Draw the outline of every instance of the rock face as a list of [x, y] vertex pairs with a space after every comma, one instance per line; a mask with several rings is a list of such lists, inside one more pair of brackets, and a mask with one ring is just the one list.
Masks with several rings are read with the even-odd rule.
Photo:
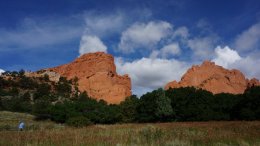
[[76, 77], [78, 78], [78, 85], [80, 91], [86, 91], [90, 97], [95, 98], [99, 100], [102, 99], [108, 102], [108, 103], [117, 104], [126, 99], [124, 98], [131, 95], [131, 82], [130, 78], [126, 75], [121, 76], [117, 74], [113, 56], [102, 52], [93, 53], [85, 54], [80, 57], [76, 59], [71, 63], [52, 68], [46, 70], [57, 72], [62, 76], [67, 77], [67, 79], [72, 79]]
[[25, 72], [25, 76], [30, 77], [44, 77], [44, 75], [48, 75], [49, 76], [49, 80], [51, 81], [58, 82], [60, 78], [60, 74], [56, 73], [57, 72], [53, 72], [46, 70], [40, 70], [42, 71], [34, 72]]
[[180, 82], [173, 81], [168, 83], [165, 87], [165, 89], [173, 88], [186, 87], [192, 86], [196, 88], [199, 88], [212, 92], [213, 94], [222, 93], [240, 94], [244, 93], [245, 89], [248, 87], [255, 86], [259, 86], [260, 82], [256, 79], [255, 78], [250, 80], [246, 79], [244, 75], [238, 70], [232, 69], [234, 70], [229, 70], [217, 65], [216, 66], [214, 62], [206, 61], [200, 65], [192, 66], [182, 77]]

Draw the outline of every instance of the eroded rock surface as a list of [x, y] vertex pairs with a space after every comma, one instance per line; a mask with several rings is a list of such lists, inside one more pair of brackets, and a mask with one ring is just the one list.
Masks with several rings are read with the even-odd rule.
[[131, 81], [129, 76], [125, 75], [121, 76], [117, 74], [113, 56], [102, 52], [93, 53], [85, 54], [70, 63], [56, 67], [48, 69], [47, 70], [56, 72], [63, 76], [68, 78], [66, 79], [72, 79], [76, 77], [78, 78], [78, 85], [80, 91], [87, 91], [88, 95], [99, 100], [102, 99], [110, 103], [117, 104], [126, 99], [124, 98], [131, 95]]
[[259, 81], [255, 78], [250, 80], [246, 79], [244, 75], [238, 70], [234, 69], [233, 70], [229, 70], [217, 65], [216, 66], [214, 62], [206, 61], [200, 65], [196, 65], [191, 67], [182, 77], [180, 82], [174, 81], [168, 83], [165, 87], [165, 89], [173, 88], [186, 87], [190, 87], [192, 86], [196, 88], [201, 88], [205, 90], [209, 91], [215, 94], [220, 93], [242, 94], [245, 90], [247, 87], [256, 86], [260, 85]]

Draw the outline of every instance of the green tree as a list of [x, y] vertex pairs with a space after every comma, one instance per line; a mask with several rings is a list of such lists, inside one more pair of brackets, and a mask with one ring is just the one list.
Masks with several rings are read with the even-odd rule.
[[36, 81], [35, 81], [31, 78], [23, 76], [23, 78], [22, 76], [20, 80], [19, 81], [19, 87], [23, 88], [24, 89], [35, 89], [36, 86], [37, 88], [37, 84], [38, 85]]
[[260, 86], [256, 86], [254, 87], [248, 88], [242, 96], [241, 99], [235, 107], [234, 107], [232, 115], [235, 120], [260, 120]]
[[69, 118], [74, 117], [80, 116], [83, 114], [78, 110], [76, 109], [78, 109], [77, 104], [72, 102], [66, 101], [63, 103], [58, 103], [52, 106], [51, 105], [49, 112], [50, 110], [51, 119], [56, 122], [61, 123], [62, 123], [66, 122]]
[[70, 117], [66, 122], [66, 124], [70, 125], [68, 126], [78, 127], [82, 127], [87, 126], [92, 124], [92, 122], [87, 118], [83, 116], [78, 116], [76, 117]]
[[46, 80], [46, 82], [51, 81], [49, 79], [49, 75], [48, 74], [44, 74], [43, 78], [45, 82]]
[[24, 101], [29, 101], [27, 102], [31, 101], [31, 97], [30, 92], [26, 91], [28, 92], [26, 92], [21, 96], [21, 100]]
[[171, 102], [169, 98], [166, 95], [165, 97], [165, 92], [163, 89], [159, 89], [152, 92], [148, 93], [147, 93], [141, 97], [140, 102], [137, 109], [138, 115], [138, 120], [141, 122], [148, 122], [163, 121], [167, 121], [172, 118], [171, 117], [173, 113], [173, 110], [171, 106]]
[[66, 97], [69, 97], [72, 89], [71, 83], [72, 85], [72, 83], [65, 78], [63, 77], [61, 77], [59, 81], [56, 85], [55, 87], [59, 95]]
[[37, 100], [33, 105], [32, 108], [32, 112], [35, 116], [36, 114], [36, 119], [39, 120], [43, 120], [47, 119], [51, 117], [50, 114], [50, 110], [49, 110], [51, 106], [51, 103], [49, 101], [41, 99]]
[[198, 90], [192, 87], [187, 87], [185, 88], [169, 89], [166, 94], [171, 100], [171, 104], [174, 111], [174, 116], [175, 120], [180, 121], [206, 121], [214, 118], [214, 112], [211, 105], [212, 105], [213, 101], [213, 94], [207, 91], [199, 89]]
[[214, 98], [211, 106], [214, 112], [214, 116], [212, 120], [232, 120], [232, 111], [236, 104], [237, 105], [239, 101], [240, 100], [239, 95], [235, 95], [226, 93], [220, 93], [222, 94], [217, 94], [212, 98]]
[[139, 100], [136, 95], [132, 95], [128, 97], [125, 100], [120, 103], [120, 105], [122, 116], [122, 121], [125, 122], [132, 122], [136, 121], [137, 117], [137, 107], [139, 103]]
[[23, 77], [25, 74], [25, 72], [22, 68], [18, 73], [19, 77]]
[[46, 83], [41, 83], [43, 84], [39, 84], [39, 86], [38, 86], [35, 94], [34, 95], [34, 100], [36, 100], [41, 97], [46, 96], [48, 96], [50, 94], [51, 90], [51, 86], [50, 85]]
[[165, 120], [163, 119], [169, 117], [173, 114], [173, 110], [171, 106], [171, 100], [166, 96], [165, 95], [165, 91], [161, 88], [157, 90], [156, 97], [157, 97], [156, 102], [157, 108], [155, 112], [156, 117], [163, 121]]

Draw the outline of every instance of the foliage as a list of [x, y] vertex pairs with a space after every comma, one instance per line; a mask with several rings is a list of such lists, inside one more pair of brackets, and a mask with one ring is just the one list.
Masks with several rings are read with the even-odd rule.
[[22, 76], [19, 82], [19, 86], [24, 89], [34, 89], [38, 86], [37, 82], [36, 82], [32, 79], [28, 77]]
[[61, 77], [55, 88], [56, 88], [57, 92], [61, 95], [65, 96], [66, 94], [70, 94], [71, 92], [72, 87], [71, 86], [71, 82], [66, 79], [67, 78]]
[[253, 87], [246, 90], [244, 94], [235, 106], [233, 112], [234, 110], [233, 115], [234, 119], [239, 120], [260, 120], [260, 86], [256, 86], [258, 87]]
[[77, 86], [78, 79], [76, 78], [69, 80], [63, 77], [56, 83], [50, 81], [47, 75], [41, 78], [30, 77], [26, 77], [24, 71], [22, 70], [18, 72], [5, 72], [3, 75], [7, 77], [0, 76], [0, 110], [4, 110], [30, 113], [34, 114], [38, 120], [49, 119], [58, 123], [66, 123], [69, 125], [74, 124], [80, 126], [86, 119], [90, 122], [95, 124], [99, 123], [104, 124], [125, 123], [136, 122], [159, 122], [182, 121], [208, 121], [213, 120], [217, 121], [224, 120], [260, 120], [260, 87], [252, 87], [247, 89], [244, 94], [235, 95], [224, 93], [214, 95], [207, 91], [190, 87], [165, 90], [159, 89], [146, 93], [139, 98], [134, 95], [127, 97], [124, 101], [117, 105], [109, 104], [103, 100], [98, 101], [88, 96], [87, 92], [79, 93]]
[[76, 117], [70, 117], [66, 122], [69, 126], [80, 127], [91, 125], [92, 123], [89, 119], [83, 116], [78, 116]]
[[134, 95], [127, 97], [124, 101], [120, 103], [120, 108], [122, 109], [120, 109], [122, 113], [122, 122], [133, 122], [137, 120], [137, 115], [138, 115], [137, 111], [137, 107], [139, 103], [139, 100], [137, 96], [135, 95]]
[[148, 93], [144, 95], [140, 98], [140, 103], [137, 108], [138, 116], [138, 120], [142, 122], [150, 122], [161, 121], [165, 121], [169, 120], [172, 115], [173, 111], [172, 106], [171, 108], [171, 103], [170, 99], [166, 96], [165, 97], [165, 92], [163, 89], [159, 89], [152, 92]]
[[37, 100], [33, 105], [32, 109], [32, 113], [35, 115], [37, 120], [44, 120], [49, 118], [50, 116], [49, 109], [51, 105], [51, 103], [46, 100], [42, 100], [44, 99], [40, 100]]

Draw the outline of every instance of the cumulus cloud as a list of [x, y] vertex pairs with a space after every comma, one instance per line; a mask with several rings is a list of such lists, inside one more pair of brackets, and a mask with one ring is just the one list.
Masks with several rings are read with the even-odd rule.
[[107, 48], [103, 43], [97, 36], [83, 35], [80, 42], [79, 54], [81, 55], [86, 53], [95, 52], [101, 51], [102, 52], [107, 52]]
[[237, 37], [235, 40], [235, 49], [236, 47], [239, 51], [243, 52], [244, 51], [248, 51], [256, 49], [258, 47], [260, 47], [260, 23], [258, 23], [252, 26], [247, 30], [246, 30], [239, 35]]
[[166, 56], [175, 55], [179, 55], [181, 52], [180, 47], [178, 43], [174, 43], [164, 46], [161, 50], [163, 59], [164, 58], [168, 57]]
[[234, 50], [226, 46], [223, 48], [222, 48], [219, 46], [215, 48], [215, 58], [211, 61], [213, 61], [217, 64], [222, 66], [226, 68], [233, 69], [237, 69], [243, 72], [246, 77], [248, 78], [252, 78], [256, 77], [256, 78], [260, 79], [260, 68], [256, 67], [257, 66], [255, 65], [260, 63], [260, 59], [253, 56], [256, 54], [249, 54], [245, 57], [241, 57], [236, 50]]
[[123, 52], [124, 53], [131, 53], [136, 51], [136, 49], [144, 48], [145, 49], [153, 49], [156, 44], [164, 38], [168, 36], [172, 30], [172, 26], [170, 23], [163, 21], [151, 21], [147, 23], [136, 23], [131, 26], [126, 30], [123, 33], [122, 31], [122, 35], [120, 39], [119, 47], [119, 51]]
[[176, 38], [174, 37], [188, 38], [189, 34], [188, 28], [183, 26], [178, 28], [173, 32], [173, 37]]
[[95, 12], [89, 12], [84, 14], [85, 23], [85, 33], [92, 34], [90, 35], [95, 35], [99, 37], [107, 37], [113, 35], [113, 34], [122, 32], [125, 25], [127, 25], [124, 23], [128, 20], [125, 19], [126, 17], [124, 13], [120, 12], [115, 13], [111, 14], [98, 14]]
[[241, 59], [235, 62], [228, 67], [230, 68], [234, 68], [238, 69], [243, 72], [246, 76], [248, 78], [256, 78], [260, 79], [260, 68], [255, 66], [259, 64], [260, 64], [260, 59], [258, 58], [259, 59], [254, 59], [250, 56], [248, 56], [246, 57]]
[[161, 52], [158, 50], [153, 50], [150, 54], [149, 58], [156, 59], [154, 58], [158, 58]]
[[211, 58], [214, 51], [214, 48], [216, 43], [218, 39], [218, 37], [214, 35], [208, 35], [210, 36], [202, 37], [196, 37], [188, 40], [187, 43], [188, 47], [192, 50], [195, 56], [200, 58], [202, 59], [206, 59]]
[[180, 55], [181, 51], [180, 47], [178, 43], [173, 43], [166, 45], [162, 48], [159, 50], [153, 50], [151, 54], [150, 53], [150, 58], [155, 58], [160, 57], [165, 58], [176, 55]]
[[124, 61], [122, 58], [116, 58], [117, 71], [121, 74], [127, 74], [131, 77], [133, 88], [134, 94], [136, 94], [140, 95], [146, 92], [160, 87], [164, 87], [168, 82], [175, 80], [179, 80], [180, 78], [187, 69], [188, 67], [187, 63], [183, 62], [173, 59], [168, 60], [166, 59], [159, 59], [143, 58], [129, 62]]
[[149, 18], [151, 17], [152, 13], [149, 9], [133, 9], [130, 11], [118, 10], [109, 12], [107, 13], [101, 13], [97, 11], [87, 11], [83, 14], [83, 18], [85, 22], [85, 33], [98, 36], [100, 38], [114, 37], [114, 35], [120, 35], [129, 25], [139, 21], [139, 20], [144, 21]]
[[239, 60], [241, 60], [241, 58], [238, 53], [234, 50], [230, 48], [227, 46], [226, 46], [223, 48], [222, 48], [219, 46], [218, 45], [215, 49], [216, 58], [212, 60], [217, 64], [220, 65], [226, 68], [227, 67], [232, 64]]
[[0, 75], [5, 72], [3, 69], [0, 69]]

